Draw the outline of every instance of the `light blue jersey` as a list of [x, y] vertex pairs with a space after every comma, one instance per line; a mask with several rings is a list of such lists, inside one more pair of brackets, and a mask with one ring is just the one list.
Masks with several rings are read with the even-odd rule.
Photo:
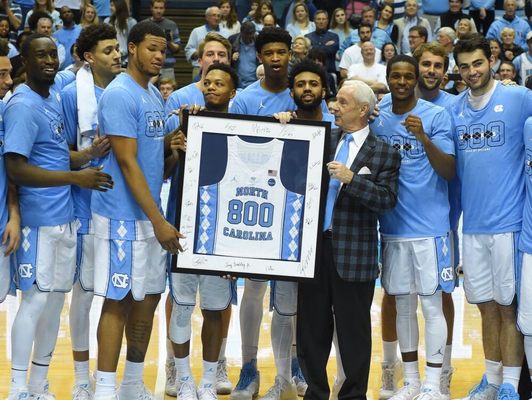
[[401, 164], [399, 178], [398, 203], [394, 209], [379, 217], [381, 234], [397, 237], [426, 237], [445, 236], [449, 230], [449, 214], [448, 185], [446, 180], [438, 175], [432, 166], [422, 145], [412, 133], [408, 132], [401, 123], [410, 115], [418, 116], [422, 121], [424, 130], [434, 144], [444, 153], [454, 155], [454, 145], [452, 139], [451, 120], [447, 111], [419, 98], [415, 107], [408, 113], [400, 115], [393, 113], [391, 102], [381, 108], [380, 115], [372, 124], [371, 129], [378, 137], [398, 150], [401, 155]]
[[[160, 195], [163, 179], [164, 157], [164, 102], [159, 92], [151, 83], [147, 89], [142, 88], [128, 73], [122, 73], [113, 80], [104, 91], [98, 106], [98, 118], [101, 135], [119, 136], [136, 139], [137, 143], [137, 161], [149, 187], [151, 195], [156, 204], [160, 206]], [[134, 198], [123, 176], [113, 151], [103, 159], [103, 171], [113, 176], [114, 188], [106, 192], [97, 192], [93, 193], [91, 206], [92, 212], [113, 220], [128, 221], [148, 221], [147, 217]]]
[[532, 115], [532, 92], [526, 88], [514, 86], [504, 86], [498, 83], [487, 105], [479, 110], [473, 110], [468, 101], [469, 90], [458, 96], [451, 113], [454, 123], [454, 136], [457, 158], [457, 172], [462, 184], [461, 201], [463, 212], [463, 232], [469, 234], [494, 234], [520, 231], [525, 193], [523, 164], [525, 159], [523, 132], [526, 119]]
[[173, 111], [178, 110], [181, 106], [186, 104], [190, 106], [196, 104], [203, 106], [205, 105], [204, 97], [202, 92], [196, 85], [196, 83], [192, 83], [172, 93], [165, 104], [165, 111], [167, 118], [165, 129], [165, 133], [169, 133], [178, 128], [179, 126], [179, 120], [178, 116], [174, 114], [169, 114]]
[[[50, 171], [70, 171], [70, 157], [68, 145], [66, 139], [60, 92], [57, 82], [51, 87], [47, 98], [42, 97], [24, 84], [18, 87], [8, 102], [4, 113], [5, 129], [5, 153], [14, 153], [22, 155], [28, 159], [28, 163]], [[42, 226], [54, 226], [69, 223], [74, 219], [73, 204], [70, 185], [54, 187], [39, 187], [19, 186], [19, 197], [22, 225], [35, 227]], [[59, 80], [59, 87], [65, 82]]]
[[520, 237], [519, 249], [524, 252], [532, 254], [532, 117], [529, 117], [526, 121], [524, 129], [524, 139], [526, 155], [524, 168], [525, 172], [525, 178], [526, 194], [523, 217], [522, 231]]
[[[265, 89], [261, 85], [262, 80], [258, 80], [237, 94], [229, 108], [229, 113], [262, 116], [271, 116], [275, 113], [285, 111], [292, 111], [297, 108], [288, 88], [280, 93], [273, 93]], [[325, 101], [322, 101], [321, 108], [324, 113], [328, 113], [328, 109]]]
[[[65, 123], [65, 134], [69, 145], [76, 145], [78, 142], [78, 110], [76, 81], [66, 86], [62, 93], [62, 101]], [[83, 221], [91, 218], [91, 200], [92, 190], [73, 186], [72, 192], [74, 203], [74, 215], [82, 221], [82, 226], [77, 233], [86, 233], [83, 228], [89, 228], [84, 226]], [[103, 93], [103, 89], [95, 86], [96, 100], [98, 103]], [[91, 161], [89, 166], [95, 167], [99, 164], [100, 160], [96, 159]]]
[[5, 229], [6, 224], [8, 220], [7, 198], [8, 184], [4, 158], [4, 138], [5, 134], [3, 117], [5, 108], [5, 104], [0, 100], [0, 237], [2, 237]]

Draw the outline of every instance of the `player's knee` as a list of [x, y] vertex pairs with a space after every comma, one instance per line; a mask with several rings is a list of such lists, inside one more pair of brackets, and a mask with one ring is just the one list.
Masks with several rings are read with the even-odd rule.
[[190, 340], [191, 336], [191, 319], [194, 307], [192, 306], [186, 306], [174, 304], [172, 311], [170, 329], [170, 338], [174, 343], [181, 344], [185, 343]]

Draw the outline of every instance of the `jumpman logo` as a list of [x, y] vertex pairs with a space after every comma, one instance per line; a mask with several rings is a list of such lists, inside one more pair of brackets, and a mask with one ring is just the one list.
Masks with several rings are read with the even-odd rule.
[[259, 105], [259, 110], [266, 107], [265, 106], [263, 103], [262, 98]]
[[442, 352], [442, 348], [440, 347], [436, 353], [432, 354], [432, 356], [441, 355], [443, 358], [444, 354]]

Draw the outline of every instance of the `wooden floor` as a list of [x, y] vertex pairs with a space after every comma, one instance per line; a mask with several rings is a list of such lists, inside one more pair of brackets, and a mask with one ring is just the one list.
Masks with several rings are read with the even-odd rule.
[[[454, 334], [453, 364], [455, 371], [452, 383], [452, 397], [462, 397], [473, 384], [477, 383], [483, 372], [483, 354], [481, 346], [480, 316], [476, 307], [468, 305], [460, 288], [453, 294], [456, 312]], [[63, 311], [58, 343], [49, 374], [51, 392], [56, 394], [58, 399], [70, 399], [70, 390], [73, 383], [73, 369], [68, 324], [68, 311], [69, 297]], [[165, 351], [164, 315], [160, 306], [156, 313], [151, 342], [146, 359], [145, 376], [146, 385], [161, 399], [165, 398], [164, 393], [165, 371], [164, 373]], [[16, 312], [17, 302], [13, 297], [0, 305], [0, 399], [6, 398], [10, 376], [10, 326]], [[380, 363], [382, 353], [380, 335], [380, 302], [382, 295], [382, 289], [378, 288], [372, 308], [373, 332], [373, 353], [368, 396], [377, 400], [380, 381]], [[273, 382], [275, 371], [270, 343], [270, 328], [271, 314], [265, 313], [261, 331], [258, 362], [261, 373], [261, 385], [260, 394], [264, 394]], [[230, 379], [235, 385], [240, 369], [240, 332], [238, 316], [238, 307], [234, 307], [227, 347], [227, 354]], [[199, 312], [195, 312], [193, 316], [192, 360], [194, 373], [198, 382], [201, 375], [201, 346], [199, 332], [202, 318]], [[91, 313], [91, 369], [95, 367], [96, 345], [93, 340], [102, 299], [97, 298]], [[336, 370], [334, 354], [331, 354], [329, 366], [330, 378], [333, 378]], [[124, 355], [123, 353], [119, 369], [120, 376]], [[242, 294], [243, 287], [239, 286], [239, 298]], [[268, 296], [264, 304], [267, 310]], [[423, 353], [423, 340], [421, 349]]]

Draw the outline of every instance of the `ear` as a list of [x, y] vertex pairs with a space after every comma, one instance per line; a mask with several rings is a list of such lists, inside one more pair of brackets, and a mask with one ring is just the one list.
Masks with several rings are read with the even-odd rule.
[[230, 99], [233, 99], [236, 95], [236, 89], [232, 89], [230, 95]]
[[322, 99], [324, 99], [326, 95], [326, 90], [324, 87], [322, 90]]
[[128, 53], [132, 55], [134, 55], [136, 53], [137, 47], [134, 43], [130, 42], [128, 42]]
[[263, 64], [263, 61], [261, 56], [259, 52], [256, 52], [256, 56], [260, 62], [260, 64]]
[[292, 87], [290, 90], [290, 95], [293, 99], [294, 97], [294, 93]]
[[90, 52], [84, 52], [83, 57], [91, 66], [94, 62], [94, 58], [92, 53]]

